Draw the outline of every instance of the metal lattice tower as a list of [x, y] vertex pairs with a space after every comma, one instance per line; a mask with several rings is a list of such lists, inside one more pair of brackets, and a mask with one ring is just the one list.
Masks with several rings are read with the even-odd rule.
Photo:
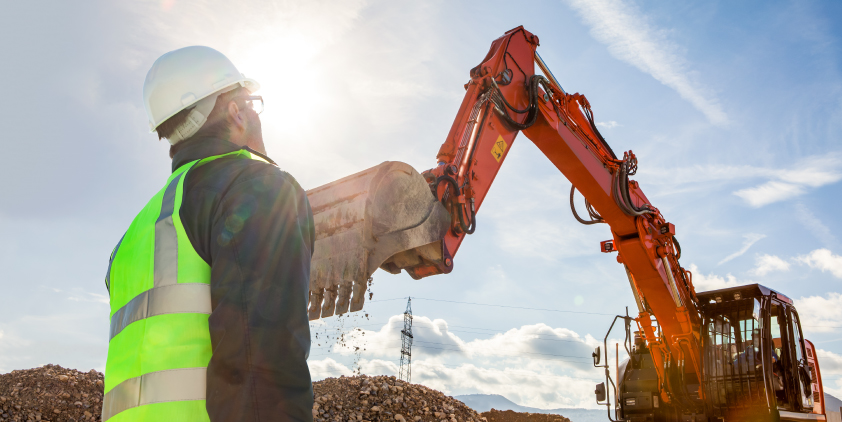
[[402, 343], [399, 378], [400, 379], [410, 383], [411, 377], [411, 348], [413, 340], [412, 329], [412, 323], [411, 296], [408, 300], [406, 310], [404, 314], [404, 328], [401, 332], [402, 336]]

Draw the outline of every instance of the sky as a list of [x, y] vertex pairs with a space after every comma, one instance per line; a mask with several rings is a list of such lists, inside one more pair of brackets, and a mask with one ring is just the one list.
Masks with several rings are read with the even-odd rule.
[[[108, 341], [108, 297], [103, 280], [110, 252], [136, 214], [170, 174], [168, 145], [149, 132], [141, 94], [145, 74], [160, 54], [189, 45], [208, 45], [226, 54], [244, 74], [261, 82], [266, 109], [261, 116], [268, 153], [307, 190], [388, 160], [405, 161], [420, 171], [430, 168], [461, 103], [469, 70], [480, 62], [492, 41], [519, 24], [540, 37], [539, 52], [567, 91], [586, 94], [601, 131], [615, 151], [633, 150], [640, 161], [635, 181], [675, 227], [683, 248], [682, 265], [692, 271], [698, 291], [758, 282], [794, 298], [807, 338], [816, 344], [826, 392], [842, 397], [842, 220], [838, 216], [842, 158], [842, 50], [842, 4], [828, 1], [701, 1], [669, 2], [610, 0], [396, 2], [381, 0], [245, 2], [166, 0], [101, 2], [16, 2], [6, 7], [9, 18], [0, 29], [6, 99], [0, 105], [4, 131], [0, 218], [4, 233], [0, 248], [0, 373], [52, 363], [84, 370], [104, 368]], [[589, 363], [591, 350], [604, 337], [612, 319], [634, 303], [623, 268], [609, 255], [598, 252], [599, 241], [611, 238], [607, 227], [578, 225], [568, 209], [569, 183], [526, 137], [518, 136], [479, 214], [477, 231], [462, 244], [452, 273], [419, 280], [377, 271], [364, 312], [313, 322], [313, 347], [309, 361], [314, 380], [351, 373], [397, 374], [406, 297], [412, 297], [414, 343], [412, 380], [451, 394], [501, 394], [522, 405], [545, 408], [595, 407], [592, 390], [603, 374]]]

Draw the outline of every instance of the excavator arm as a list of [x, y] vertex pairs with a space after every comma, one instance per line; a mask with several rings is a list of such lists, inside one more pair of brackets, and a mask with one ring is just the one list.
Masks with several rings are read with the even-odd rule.
[[[701, 385], [702, 371], [699, 309], [690, 273], [679, 265], [680, 247], [675, 239], [675, 229], [649, 201], [636, 181], [628, 179], [637, 171], [637, 159], [630, 150], [618, 158], [597, 130], [587, 99], [583, 95], [566, 93], [537, 53], [539, 38], [519, 26], [493, 42], [483, 62], [471, 70], [466, 94], [449, 133], [437, 155], [437, 166], [420, 174], [404, 163], [388, 162], [308, 192], [316, 222], [316, 248], [314, 252], [310, 294], [310, 319], [362, 309], [370, 275], [379, 267], [392, 274], [404, 270], [416, 279], [451, 272], [455, 255], [465, 237], [477, 229], [477, 214], [519, 131], [532, 141], [584, 197], [589, 219], [575, 218], [586, 224], [605, 223], [610, 227], [613, 239], [601, 243], [602, 252], [618, 252], [617, 262], [624, 265], [638, 309], [637, 324], [644, 335], [656, 366], [664, 402], [687, 399], [687, 379]], [[692, 399], [701, 399], [703, 388], [699, 388]]]

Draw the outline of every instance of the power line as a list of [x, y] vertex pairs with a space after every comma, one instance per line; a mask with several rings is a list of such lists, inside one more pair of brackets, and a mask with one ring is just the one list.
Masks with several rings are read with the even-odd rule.
[[[449, 300], [426, 298], [416, 297], [416, 300], [422, 300], [438, 302], [454, 303], [480, 306], [497, 307], [515, 309], [531, 310], [549, 312], [554, 312], [580, 314], [608, 316], [615, 316], [615, 314], [590, 312], [563, 310], [515, 306], [507, 305], [491, 304], [472, 302], [455, 301]], [[831, 326], [809, 325], [803, 325], [804, 327], [819, 328], [842, 328], [842, 326]], [[374, 301], [369, 301], [369, 303], [385, 302], [404, 299], [404, 297], [385, 299]]]
[[[453, 325], [449, 325], [447, 328], [447, 332], [452, 332], [467, 333], [488, 335], [505, 334], [506, 331], [497, 331], [488, 333], [450, 329], [450, 327], [461, 327], [480, 330], [487, 330], [491, 331], [492, 329], [479, 328], [475, 327], [468, 327]], [[537, 339], [546, 341], [550, 341], [571, 342], [578, 343], [581, 341], [575, 340], [554, 339], [535, 334], [524, 334], [527, 336], [534, 337], [532, 339]], [[377, 326], [385, 326], [382, 324], [367, 324], [363, 325], [358, 325], [350, 328], [355, 328]], [[433, 325], [426, 327], [417, 327], [415, 328], [431, 330], [439, 328]], [[413, 324], [426, 325], [422, 322], [414, 322]]]
[[[416, 297], [415, 300], [422, 300], [440, 302], [454, 303], [481, 306], [498, 307], [516, 309], [530, 310], [550, 312], [556, 312], [593, 315], [615, 316], [615, 314], [588, 312], [553, 309], [538, 308], [517, 306], [469, 302], [456, 301], [448, 300]], [[369, 303], [383, 302], [404, 299], [407, 297], [400, 298], [393, 298], [376, 301], [372, 301]]]
[[[563, 357], [586, 359], [590, 359], [590, 357], [585, 357], [565, 355], [547, 354], [543, 353], [525, 352], [521, 352], [515, 351], [515, 353], [520, 353], [527, 354], [548, 356]], [[454, 347], [458, 347], [458, 345], [447, 343], [434, 342], [424, 341], [418, 340], [417, 343], [432, 344], [437, 345]], [[370, 345], [387, 343], [394, 340], [389, 339], [382, 341], [365, 344]], [[514, 355], [485, 355], [488, 356], [511, 357], [519, 357]], [[467, 351], [460, 348], [455, 349], [443, 349], [441, 350], [458, 351]]]
[[[540, 360], [560, 362], [565, 362], [575, 364], [585, 364], [589, 365], [592, 363], [587, 361], [583, 362], [564, 359], [548, 358], [533, 357], [513, 355], [484, 354], [483, 357], [496, 357], [519, 358], [534, 360]], [[416, 349], [431, 350], [458, 351], [458, 350], [435, 347], [417, 345]], [[397, 346], [392, 347], [387, 347], [365, 350], [368, 351], [376, 351], [395, 350], [401, 348]], [[325, 354], [311, 355], [310, 357], [328, 356], [333, 353], [327, 353]], [[571, 358], [584, 359], [588, 359], [583, 357], [573, 357]], [[553, 356], [566, 357], [562, 355], [546, 355], [549, 356]]]
[[[454, 368], [462, 368], [466, 366], [464, 365], [431, 364], [423, 361], [418, 363], [419, 365], [433, 368], [441, 367]], [[529, 373], [521, 370], [521, 375], [527, 375], [533, 378], [540, 379], [546, 379], [559, 378], [563, 376], [536, 376], [532, 373]], [[318, 373], [340, 373], [346, 370], [323, 370], [321, 371], [317, 370], [311, 371]], [[373, 362], [366, 365], [383, 367], [391, 369], [391, 366], [375, 362]], [[571, 378], [595, 381], [603, 381], [603, 379], [591, 379], [585, 378], [569, 377]], [[485, 369], [487, 368], [474, 367], [478, 369]], [[395, 363], [392, 361], [386, 361], [384, 362]], [[354, 371], [349, 369], [352, 373]]]
[[416, 297], [416, 300], [425, 300], [429, 301], [453, 303], [474, 305], [479, 306], [499, 307], [506, 308], [517, 309], [532, 310], [550, 312], [572, 313], [577, 314], [599, 315], [610, 316], [614, 316], [617, 314], [612, 314], [589, 312], [575, 311], [552, 309], [539, 308], [515, 306], [494, 304], [490, 304], [471, 302], [467, 302], [447, 300], [440, 299], [422, 298]]

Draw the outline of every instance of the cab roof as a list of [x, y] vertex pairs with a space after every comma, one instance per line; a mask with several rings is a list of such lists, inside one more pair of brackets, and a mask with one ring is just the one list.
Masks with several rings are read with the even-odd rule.
[[722, 301], [734, 300], [734, 295], [738, 292], [741, 298], [750, 298], [764, 296], [768, 296], [775, 294], [777, 298], [786, 303], [792, 304], [792, 300], [785, 295], [772, 289], [766, 287], [758, 284], [745, 285], [703, 292], [697, 292], [696, 296], [699, 300], [700, 304], [708, 303], [711, 301], [716, 301], [717, 296]]

